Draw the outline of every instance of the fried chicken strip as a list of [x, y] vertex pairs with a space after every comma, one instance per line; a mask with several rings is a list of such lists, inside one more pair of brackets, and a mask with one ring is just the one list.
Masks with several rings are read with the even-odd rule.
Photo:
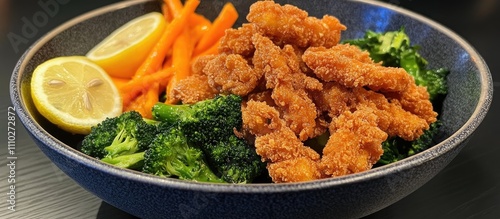
[[[404, 69], [400, 68], [386, 67], [373, 63], [367, 63], [362, 50], [354, 48], [356, 46], [346, 45], [337, 45], [336, 48], [329, 49], [322, 47], [311, 47], [306, 50], [302, 58], [305, 62], [321, 80], [328, 82], [335, 81], [347, 87], [361, 87], [366, 86], [375, 91], [393, 91], [400, 92], [405, 90], [410, 84], [414, 84], [414, 80], [412, 76], [407, 73]], [[352, 54], [356, 51], [361, 54]]]
[[345, 111], [330, 124], [331, 135], [323, 151], [323, 155], [320, 164], [320, 168], [323, 174], [328, 177], [339, 176], [365, 171], [371, 169], [373, 165], [379, 160], [383, 152], [381, 143], [386, 140], [388, 136], [385, 132], [378, 128], [378, 118], [369, 107], [365, 109], [359, 109], [354, 112]]
[[208, 62], [203, 69], [203, 73], [207, 75], [210, 86], [216, 89], [221, 93], [230, 93], [242, 96], [245, 96], [255, 89], [259, 83], [263, 73], [264, 72], [255, 70], [249, 65], [247, 60], [238, 54], [220, 54]]
[[256, 24], [263, 33], [263, 35], [268, 37], [279, 45], [289, 44], [293, 44], [303, 48], [311, 46], [321, 46], [330, 47], [335, 45], [340, 41], [341, 32], [347, 28], [336, 18], [327, 14], [321, 19], [308, 16], [307, 12], [292, 5], [280, 5], [271, 1], [258, 1], [250, 6], [249, 12], [246, 18], [250, 22]]

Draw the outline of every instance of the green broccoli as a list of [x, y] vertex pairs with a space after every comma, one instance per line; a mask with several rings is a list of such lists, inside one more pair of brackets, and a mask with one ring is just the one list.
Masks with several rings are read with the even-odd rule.
[[212, 165], [226, 182], [235, 183], [244, 183], [251, 182], [256, 177], [260, 175], [265, 167], [265, 163], [261, 161], [260, 157], [256, 154], [255, 149], [251, 148], [247, 141], [245, 139], [239, 138], [233, 134], [228, 137], [228, 139], [219, 141], [217, 144], [205, 144], [204, 147], [208, 154], [207, 154]]
[[153, 118], [156, 120], [164, 122], [173, 122], [180, 121], [181, 126], [189, 137], [190, 141], [196, 144], [215, 143], [221, 139], [234, 133], [233, 128], [241, 129], [242, 123], [242, 118], [241, 105], [242, 99], [239, 95], [230, 95], [219, 95], [212, 99], [209, 99], [192, 104], [169, 105], [169, 104], [158, 103], [154, 105], [152, 110]]
[[153, 117], [157, 120], [171, 123], [175, 121], [179, 122], [182, 130], [187, 137], [189, 144], [197, 146], [203, 151], [210, 166], [215, 170], [217, 175], [228, 182], [233, 183], [246, 183], [250, 182], [263, 171], [265, 167], [259, 156], [256, 154], [255, 150], [249, 143], [242, 139], [237, 138], [235, 134], [235, 130], [240, 130], [242, 125], [242, 118], [241, 105], [242, 99], [239, 95], [219, 95], [214, 98], [198, 102], [190, 105], [186, 104], [182, 105], [169, 105], [161, 103], [156, 104], [153, 108]]
[[224, 181], [214, 174], [204, 160], [203, 152], [198, 148], [190, 146], [185, 135], [177, 124], [165, 122], [159, 125], [159, 133], [150, 145], [148, 151], [147, 149], [144, 155], [144, 165], [142, 170], [143, 172], [166, 177], [170, 177], [174, 176], [180, 179], [204, 182], [215, 182], [220, 183]]
[[92, 127], [90, 134], [85, 136], [82, 142], [81, 151], [86, 154], [99, 159], [105, 162], [121, 167], [133, 169], [141, 169], [144, 152], [155, 137], [157, 130], [156, 126], [153, 122], [146, 120], [137, 112], [133, 111], [129, 111], [124, 113], [117, 117], [107, 118], [96, 126]]
[[447, 94], [448, 86], [447, 87], [446, 77], [449, 73], [449, 70], [442, 68], [431, 70], [427, 69], [428, 62], [418, 53], [419, 47], [411, 45], [408, 35], [405, 32], [403, 27], [399, 31], [390, 31], [382, 33], [377, 33], [373, 31], [367, 31], [364, 37], [359, 39], [349, 40], [344, 41], [344, 43], [349, 43], [369, 52], [372, 59], [376, 62], [382, 61], [383, 66], [400, 67], [405, 69], [408, 73], [414, 77], [417, 85], [426, 86], [430, 96], [430, 100], [434, 103], [441, 97]]
[[413, 141], [406, 141], [398, 137], [393, 137], [383, 142], [382, 145], [384, 152], [377, 164], [378, 165], [382, 165], [392, 163], [413, 155], [425, 150], [437, 143], [433, 140], [439, 135], [439, 129], [442, 124], [440, 120], [438, 120], [430, 125], [430, 128], [423, 133], [419, 138]]

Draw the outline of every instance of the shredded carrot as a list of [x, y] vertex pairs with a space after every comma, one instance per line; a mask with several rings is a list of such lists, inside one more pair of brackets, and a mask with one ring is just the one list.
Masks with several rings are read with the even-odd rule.
[[176, 40], [173, 46], [172, 62], [172, 66], [175, 70], [173, 75], [170, 79], [168, 84], [166, 88], [166, 102], [172, 104], [178, 101], [174, 96], [172, 91], [176, 86], [179, 81], [187, 77], [191, 74], [191, 62], [190, 62], [194, 45], [191, 41], [190, 32], [186, 29]]
[[224, 6], [219, 14], [208, 31], [200, 40], [196, 46], [194, 51], [194, 55], [200, 54], [205, 50], [209, 48], [214, 44], [225, 34], [225, 30], [232, 27], [236, 21], [238, 17], [238, 13], [233, 4], [229, 2], [224, 5]]
[[160, 40], [156, 44], [146, 59], [139, 68], [135, 74], [133, 78], [139, 78], [145, 75], [153, 73], [160, 69], [169, 50], [172, 45], [177, 37], [183, 30], [187, 22], [187, 18], [194, 13], [196, 9], [200, 2], [200, 0], [188, 0], [182, 10], [181, 14], [173, 19], [171, 23], [168, 24]]

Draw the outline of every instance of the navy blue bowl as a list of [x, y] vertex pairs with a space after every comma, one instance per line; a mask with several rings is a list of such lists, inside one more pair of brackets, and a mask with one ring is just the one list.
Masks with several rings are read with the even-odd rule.
[[[145, 13], [160, 10], [157, 1], [126, 1], [95, 10], [67, 22], [41, 38], [26, 51], [15, 68], [10, 83], [11, 98], [20, 120], [44, 153], [63, 171], [83, 187], [113, 206], [142, 218], [186, 217], [225, 218], [239, 217], [250, 218], [358, 218], [379, 210], [403, 198], [427, 182], [448, 164], [466, 144], [468, 139], [485, 117], [491, 103], [493, 92], [492, 78], [486, 63], [473, 47], [453, 32], [437, 23], [415, 13], [387, 4], [375, 1], [331, 1], [327, 0], [297, 1], [276, 1], [282, 3], [290, 3], [308, 11], [312, 16], [335, 15], [349, 28], [343, 35], [343, 39], [361, 38], [367, 30], [382, 31], [398, 29], [404, 26], [413, 43], [422, 46], [421, 54], [429, 61], [431, 67], [447, 67], [452, 71], [448, 78], [449, 92], [442, 107], [443, 135], [440, 143], [421, 153], [398, 162], [360, 173], [341, 177], [300, 183], [278, 184], [267, 183], [242, 185], [198, 183], [162, 178], [111, 166], [79, 152], [75, 147], [82, 137], [68, 134], [52, 125], [37, 112], [31, 100], [29, 84], [33, 69], [39, 64], [53, 57], [68, 55], [83, 55], [112, 31], [129, 20]], [[211, 19], [215, 17], [225, 1], [203, 1], [197, 10]], [[243, 22], [251, 1], [233, 1], [241, 16], [239, 22]]]

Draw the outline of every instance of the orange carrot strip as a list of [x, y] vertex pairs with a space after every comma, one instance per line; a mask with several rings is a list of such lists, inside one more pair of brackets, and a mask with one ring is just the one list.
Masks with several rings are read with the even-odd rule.
[[143, 117], [150, 119], [152, 119], [152, 108], [159, 100], [159, 91], [160, 83], [154, 83], [151, 87], [145, 94], [145, 100], [144, 100], [142, 105]]
[[193, 14], [200, 2], [200, 0], [188, 0], [185, 5], [179, 17], [175, 17], [172, 22], [168, 24], [160, 40], [156, 44], [146, 59], [139, 68], [133, 78], [138, 78], [148, 74], [154, 73], [160, 69], [167, 53], [170, 48], [177, 37], [183, 30], [187, 22], [187, 18], [192, 14]]
[[168, 5], [166, 3], [162, 3], [164, 4], [161, 4], [161, 8], [162, 14], [163, 14], [166, 21], [169, 22], [173, 19], [173, 15], [170, 12]]
[[124, 85], [130, 81], [130, 79], [121, 78], [115, 77], [111, 77], [112, 80], [115, 86], [119, 89]]
[[214, 44], [225, 34], [225, 30], [232, 27], [236, 21], [238, 17], [238, 13], [233, 4], [229, 2], [224, 5], [224, 6], [218, 16], [214, 21], [211, 27], [208, 31], [200, 40], [196, 46], [194, 53], [195, 55], [200, 53], [209, 48]]
[[174, 74], [171, 79], [170, 79], [166, 89], [166, 102], [172, 104], [178, 102], [173, 95], [173, 90], [176, 86], [179, 81], [189, 76], [191, 71], [191, 58], [194, 45], [191, 41], [189, 29], [185, 29], [182, 34], [178, 37], [173, 46], [172, 65], [175, 70]]
[[166, 68], [152, 74], [146, 75], [140, 78], [136, 78], [131, 80], [120, 88], [120, 92], [122, 97], [123, 106], [127, 106], [142, 92], [149, 89], [156, 82], [160, 83], [160, 86], [166, 86], [170, 77], [174, 74], [174, 68]]
[[168, 6], [169, 12], [173, 18], [178, 17], [179, 17], [183, 8], [182, 2], [179, 0], [163, 0], [163, 3]]

